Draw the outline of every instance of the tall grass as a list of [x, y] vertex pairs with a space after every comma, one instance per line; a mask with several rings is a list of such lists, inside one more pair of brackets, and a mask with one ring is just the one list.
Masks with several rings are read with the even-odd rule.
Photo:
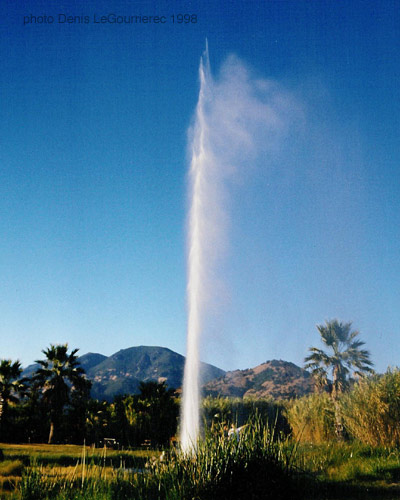
[[183, 456], [175, 453], [167, 464], [155, 463], [155, 476], [160, 490], [165, 492], [164, 499], [173, 500], [194, 498], [205, 499], [273, 499], [288, 498], [295, 490], [295, 481], [291, 471], [290, 456], [284, 452], [283, 444], [275, 440], [268, 427], [263, 425], [259, 420], [255, 419], [244, 430], [238, 439], [228, 439], [223, 435], [222, 428], [220, 433], [212, 432], [208, 433], [204, 440], [199, 442], [195, 456]]
[[228, 426], [233, 423], [238, 426], [242, 426], [250, 419], [256, 415], [264, 421], [269, 423], [278, 433], [282, 432], [288, 434], [290, 429], [284, 414], [285, 404], [281, 401], [276, 401], [271, 398], [262, 398], [258, 399], [249, 397], [243, 398], [216, 397], [208, 396], [203, 399], [202, 406], [203, 416], [206, 426], [210, 426], [224, 423]]
[[343, 422], [349, 434], [360, 442], [374, 446], [382, 446], [395, 447], [400, 445], [400, 373], [399, 369], [389, 370], [382, 376], [376, 376], [372, 378], [360, 381], [351, 392], [342, 397], [340, 406]]
[[255, 420], [247, 426], [238, 439], [229, 439], [224, 435], [222, 427], [217, 433], [215, 426], [198, 444], [196, 454], [186, 455], [173, 450], [159, 458], [150, 459], [144, 470], [133, 471], [122, 468], [112, 471], [107, 471], [100, 466], [88, 465], [83, 476], [82, 464], [71, 476], [50, 476], [42, 466], [31, 466], [23, 475], [19, 496], [24, 500], [70, 499], [113, 500], [127, 499], [166, 500], [243, 500], [299, 498], [298, 484], [290, 462], [290, 454], [286, 453], [284, 447], [259, 420]]
[[[348, 438], [353, 439], [361, 443], [377, 447], [400, 447], [400, 369], [390, 369], [383, 375], [378, 375], [358, 381], [350, 391], [341, 395], [336, 408], [345, 429]], [[329, 394], [314, 394], [291, 402], [288, 407], [286, 415], [292, 430], [293, 437], [300, 442], [319, 444], [335, 441], [335, 406]]]
[[293, 437], [297, 442], [322, 443], [335, 439], [335, 410], [333, 402], [327, 393], [321, 394], [314, 394], [292, 401], [287, 408], [286, 415], [292, 430]]

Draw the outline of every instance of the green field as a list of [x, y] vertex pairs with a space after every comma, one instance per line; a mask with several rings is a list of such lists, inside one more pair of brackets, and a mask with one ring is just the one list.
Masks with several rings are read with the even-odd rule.
[[0, 444], [2, 452], [2, 459], [0, 463], [0, 492], [1, 498], [20, 498], [21, 480], [33, 475], [40, 475], [43, 480], [49, 483], [63, 481], [72, 483], [78, 480], [85, 481], [95, 478], [102, 481], [111, 481], [118, 472], [144, 468], [148, 460], [154, 460], [160, 455], [160, 451], [142, 450], [115, 450], [103, 448], [95, 448], [73, 445], [21, 444], [5, 444]]
[[348, 500], [354, 498], [369, 498], [388, 499], [400, 498], [400, 450], [396, 448], [384, 448], [374, 447], [352, 443], [336, 443], [332, 442], [318, 445], [306, 444], [299, 445], [296, 451], [294, 461], [297, 467], [310, 477], [313, 484], [312, 488], [317, 498], [337, 498]]
[[[94, 499], [98, 500], [138, 498], [143, 499], [224, 499], [233, 498], [229, 488], [234, 487], [237, 499], [286, 498], [291, 498], [296, 491], [294, 498], [314, 499], [341, 499], [366, 498], [389, 499], [400, 498], [400, 450], [343, 443], [316, 445], [296, 445], [285, 443], [274, 443], [270, 440], [257, 437], [254, 432], [247, 437], [247, 443], [233, 443], [217, 437], [207, 438], [205, 446], [200, 448], [196, 461], [179, 457], [173, 452], [160, 458], [160, 452], [149, 450], [120, 450], [100, 449], [71, 445], [23, 445], [1, 444], [3, 458], [0, 462], [0, 474], [1, 498], [12, 500], [39, 500], [43, 499], [72, 500]], [[253, 494], [246, 496], [237, 489], [236, 482], [246, 484], [247, 491]], [[279, 497], [280, 487], [284, 490]]]

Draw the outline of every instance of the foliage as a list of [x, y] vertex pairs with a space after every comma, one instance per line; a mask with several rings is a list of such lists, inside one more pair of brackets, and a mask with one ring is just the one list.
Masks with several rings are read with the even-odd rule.
[[268, 428], [256, 420], [246, 427], [239, 440], [223, 438], [223, 429], [215, 426], [199, 444], [199, 449], [195, 456], [181, 454], [172, 450], [161, 455], [153, 451], [120, 452], [115, 450], [99, 450], [67, 445], [4, 445], [4, 476], [0, 466], [0, 482], [3, 486], [3, 491], [12, 490], [5, 498], [12, 500], [51, 500], [120, 500], [124, 499], [169, 500], [206, 500], [213, 499], [229, 500], [281, 498], [371, 498], [368, 492], [375, 498], [395, 498], [396, 492], [389, 488], [400, 479], [400, 453], [398, 448], [373, 447], [356, 443], [330, 442], [319, 445], [297, 444], [277, 441]]
[[167, 446], [171, 437], [176, 433], [179, 410], [178, 402], [174, 397], [174, 390], [167, 388], [165, 382], [159, 383], [150, 381], [148, 382], [141, 382], [139, 386], [140, 392], [139, 396], [131, 396], [125, 399], [124, 404], [126, 413], [134, 424], [135, 421], [138, 429], [142, 435], [140, 439], [149, 439], [153, 446]]
[[356, 338], [360, 332], [351, 330], [352, 323], [343, 323], [336, 320], [326, 321], [324, 325], [316, 325], [321, 336], [321, 340], [330, 352], [328, 353], [316, 347], [312, 347], [308, 350], [312, 353], [304, 359], [306, 363], [305, 368], [311, 371], [319, 386], [328, 385], [328, 374], [331, 370], [332, 378], [332, 395], [334, 399], [348, 387], [348, 378], [352, 369], [356, 377], [362, 377], [365, 373], [372, 372], [372, 363], [369, 358], [369, 351], [359, 348], [365, 344]]
[[136, 447], [147, 441], [153, 447], [164, 447], [169, 445], [170, 438], [175, 435], [177, 427], [177, 421], [179, 413], [179, 406], [173, 390], [167, 388], [166, 384], [151, 381], [140, 383], [140, 394], [116, 397], [113, 403], [101, 402], [93, 400], [89, 402], [86, 417], [86, 442], [99, 444], [106, 437], [116, 438], [120, 445]]
[[[236, 499], [251, 498], [255, 499], [282, 498], [287, 498], [295, 494], [295, 481], [292, 475], [289, 458], [284, 452], [282, 443], [274, 440], [273, 434], [268, 427], [262, 424], [261, 420], [256, 418], [249, 421], [247, 426], [243, 430], [238, 439], [227, 439], [224, 435], [222, 428], [215, 428], [206, 434], [205, 440], [199, 441], [195, 455], [175, 453], [167, 463], [156, 462], [154, 468], [159, 490], [164, 494], [161, 498], [176, 499]], [[300, 491], [296, 491], [296, 497], [300, 498]]]
[[392, 447], [400, 445], [400, 373], [399, 369], [389, 370], [383, 375], [360, 381], [350, 393], [341, 398], [341, 411], [344, 424], [349, 434], [361, 442], [374, 446], [388, 446]]
[[242, 398], [215, 397], [208, 396], [202, 400], [202, 408], [204, 420], [207, 427], [218, 425], [224, 425], [228, 427], [233, 423], [237, 426], [242, 426], [251, 418], [257, 416], [263, 421], [268, 423], [269, 426], [274, 428], [277, 434], [281, 433], [288, 434], [290, 430], [285, 414], [285, 403], [268, 398], [257, 399], [251, 398], [240, 399]]
[[75, 349], [70, 353], [68, 353], [68, 344], [52, 345], [49, 348], [42, 351], [47, 359], [35, 361], [41, 365], [33, 377], [36, 386], [41, 388], [44, 401], [48, 406], [50, 414], [50, 429], [48, 442], [52, 444], [57, 427], [60, 423], [64, 407], [70, 400], [70, 394], [74, 391], [83, 395], [88, 395], [90, 384], [84, 377], [84, 371], [80, 366], [76, 354], [79, 349]]
[[293, 438], [299, 442], [318, 443], [318, 444], [335, 439], [335, 409], [333, 401], [327, 393], [322, 394], [314, 394], [292, 401], [288, 406], [286, 413], [292, 432]]
[[334, 429], [337, 411], [342, 421], [348, 438], [357, 440], [361, 443], [377, 447], [395, 447], [400, 446], [400, 369], [389, 370], [383, 375], [375, 375], [369, 378], [364, 378], [354, 384], [351, 390], [343, 394], [335, 402], [326, 393], [316, 394], [292, 401], [288, 407], [287, 416], [294, 438], [298, 441], [304, 443], [330, 443], [335, 437]]
[[4, 460], [0, 462], [0, 476], [10, 476], [21, 475], [21, 473], [23, 469], [23, 464], [21, 460]]
[[318, 445], [304, 444], [298, 445], [294, 459], [294, 465], [311, 474], [314, 479], [309, 488], [314, 491], [314, 495], [310, 495], [310, 498], [362, 498], [389, 499], [398, 498], [398, 490], [394, 483], [398, 483], [400, 479], [400, 454], [399, 449], [377, 447], [373, 447], [354, 442], [343, 442], [334, 441]]
[[296, 478], [291, 469], [289, 457], [285, 454], [283, 444], [275, 441], [269, 429], [261, 424], [260, 420], [255, 420], [246, 429], [237, 441], [225, 438], [222, 431], [208, 434], [199, 444], [195, 455], [186, 455], [174, 450], [167, 456], [149, 460], [145, 470], [140, 472], [128, 471], [122, 468], [112, 471], [100, 466], [90, 466], [85, 469], [82, 463], [67, 476], [46, 473], [46, 469], [37, 465], [29, 468], [24, 472], [21, 484], [21, 498], [26, 500], [37, 499], [82, 499], [86, 498], [107, 500], [132, 499], [163, 500], [215, 499], [228, 500], [254, 499], [280, 499], [292, 497], [301, 498]]
[[328, 374], [330, 370], [332, 375], [331, 395], [334, 402], [335, 430], [338, 439], [344, 439], [344, 430], [338, 403], [338, 399], [345, 389], [349, 388], [349, 376], [352, 370], [354, 375], [359, 378], [363, 377], [366, 373], [370, 373], [374, 370], [371, 369], [372, 363], [369, 358], [369, 352], [364, 349], [360, 349], [365, 343], [356, 339], [360, 332], [351, 330], [351, 322], [347, 323], [343, 323], [336, 320], [326, 321], [326, 325], [316, 325], [322, 340], [329, 351], [329, 353], [313, 346], [309, 349], [311, 354], [304, 359], [306, 363], [305, 368], [310, 370], [316, 382], [317, 388], [321, 389], [328, 384]]
[[0, 440], [7, 440], [9, 433], [9, 408], [10, 404], [19, 402], [19, 397], [25, 390], [24, 380], [20, 379], [22, 371], [21, 365], [19, 361], [11, 362], [13, 361], [4, 359], [0, 361]]

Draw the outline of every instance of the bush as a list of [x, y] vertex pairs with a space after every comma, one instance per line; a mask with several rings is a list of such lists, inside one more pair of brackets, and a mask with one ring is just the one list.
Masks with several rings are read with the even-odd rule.
[[249, 397], [244, 399], [240, 398], [217, 397], [207, 396], [202, 403], [202, 409], [206, 427], [224, 424], [228, 427], [233, 423], [237, 426], [242, 426], [250, 419], [256, 416], [269, 425], [271, 429], [273, 428], [276, 435], [285, 434], [289, 434], [290, 430], [285, 414], [285, 408], [284, 403], [267, 398], [257, 399]]
[[223, 428], [215, 426], [198, 444], [196, 452], [192, 454], [184, 454], [173, 449], [158, 459], [153, 456], [143, 470], [130, 471], [122, 469], [107, 472], [96, 466], [88, 466], [84, 479], [82, 470], [72, 477], [58, 476], [51, 474], [47, 475], [45, 470], [36, 466], [28, 468], [23, 474], [20, 490], [22, 500], [115, 500], [241, 500], [245, 498], [251, 500], [282, 500], [288, 498], [301, 498], [297, 477], [291, 470], [290, 455], [286, 453], [283, 444], [276, 440], [268, 428], [261, 423], [260, 419], [254, 419], [243, 431], [237, 439], [229, 439], [224, 435]]
[[0, 476], [20, 476], [24, 467], [23, 463], [19, 460], [5, 460], [0, 463]]
[[360, 381], [356, 384], [351, 392], [343, 396], [340, 404], [343, 421], [347, 432], [362, 443], [374, 446], [388, 446], [392, 447], [400, 445], [400, 369], [393, 370], [389, 369], [385, 374]]
[[158, 498], [167, 500], [190, 499], [213, 500], [271, 499], [302, 498], [295, 477], [292, 473], [290, 461], [281, 443], [275, 440], [268, 427], [263, 425], [259, 419], [253, 419], [245, 428], [238, 439], [227, 439], [224, 435], [222, 426], [218, 431], [216, 426], [198, 445], [195, 456], [178, 453], [165, 464], [156, 461], [152, 478], [161, 494]]
[[331, 398], [328, 394], [314, 394], [292, 401], [287, 409], [286, 413], [292, 432], [294, 439], [300, 442], [306, 442], [319, 444], [330, 440], [335, 439], [335, 413], [334, 404]]

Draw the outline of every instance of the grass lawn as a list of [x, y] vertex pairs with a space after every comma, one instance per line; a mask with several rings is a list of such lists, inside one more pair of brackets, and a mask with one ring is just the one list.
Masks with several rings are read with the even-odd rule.
[[[332, 443], [334, 444], [288, 446], [285, 452], [291, 459], [293, 465], [300, 473], [300, 484], [305, 483], [306, 499], [333, 499], [337, 500], [368, 499], [391, 499], [400, 498], [400, 450], [396, 449], [379, 448], [345, 443]], [[42, 478], [38, 483], [39, 487], [43, 478], [49, 483], [75, 485], [76, 491], [84, 481], [101, 484], [129, 481], [135, 470], [141, 470], [145, 465], [158, 457], [160, 453], [152, 450], [121, 450], [99, 449], [70, 445], [48, 445], [44, 444], [20, 445], [0, 444], [0, 448], [3, 452], [3, 458], [0, 462], [0, 498], [12, 500], [21, 498], [18, 493], [23, 476], [32, 482], [36, 474]], [[86, 498], [111, 498], [98, 493]], [[73, 498], [66, 493], [65, 499]]]
[[154, 456], [158, 457], [160, 452], [149, 450], [120, 450], [86, 447], [75, 445], [22, 444], [0, 444], [0, 449], [3, 455], [3, 460], [0, 460], [0, 498], [10, 499], [12, 493], [20, 485], [23, 471], [27, 471], [33, 466], [50, 480], [63, 478], [71, 480], [85, 476], [86, 478], [100, 477], [105, 480], [112, 475], [116, 469], [138, 469], [143, 468], [146, 462]]
[[351, 498], [400, 498], [400, 449], [376, 448], [355, 443], [329, 443], [320, 445], [300, 445], [297, 449], [295, 455], [295, 465], [309, 474], [316, 479], [316, 495], [325, 498], [343, 498], [347, 500]]

